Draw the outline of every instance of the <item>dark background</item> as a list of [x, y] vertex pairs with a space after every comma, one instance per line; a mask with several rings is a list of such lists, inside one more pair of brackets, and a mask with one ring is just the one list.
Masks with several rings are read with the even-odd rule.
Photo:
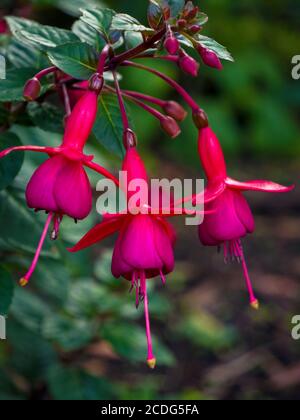
[[[155, 349], [159, 367], [152, 373], [144, 364], [145, 343], [142, 310], [136, 313], [133, 296], [128, 295], [127, 284], [114, 280], [109, 273], [110, 242], [74, 257], [67, 255], [62, 245], [55, 259], [45, 252], [38, 272], [27, 291], [16, 289], [14, 300], [8, 320], [8, 341], [0, 343], [0, 399], [165, 399], [226, 399], [243, 400], [266, 399], [300, 399], [300, 343], [291, 338], [291, 318], [300, 313], [299, 206], [299, 190], [283, 196], [251, 193], [248, 197], [256, 217], [257, 228], [255, 234], [244, 241], [251, 275], [261, 302], [261, 311], [255, 312], [248, 308], [241, 268], [236, 264], [226, 266], [214, 249], [206, 249], [200, 245], [194, 228], [186, 228], [181, 220], [176, 223], [179, 239], [176, 249], [177, 267], [163, 290], [158, 281], [150, 296], [154, 333], [159, 338]], [[225, 63], [222, 73], [202, 66], [198, 80], [186, 78], [170, 64], [159, 65], [182, 83], [208, 113], [212, 126], [219, 136], [225, 151], [231, 176], [242, 180], [264, 178], [283, 183], [299, 183], [300, 122], [299, 118], [300, 82], [291, 79], [292, 57], [300, 53], [299, 31], [300, 5], [298, 1], [223, 0], [197, 1], [210, 18], [204, 32], [226, 45], [235, 58], [235, 63]], [[153, 176], [191, 178], [202, 176], [196, 151], [197, 133], [190, 119], [185, 122], [182, 135], [174, 141], [166, 138], [158, 128], [156, 122], [142, 111], [135, 109], [133, 115], [140, 142], [140, 150]], [[30, 260], [39, 229], [33, 233], [30, 224], [13, 229], [10, 252], [1, 252], [1, 261], [17, 276]], [[124, 85], [162, 97], [179, 99], [165, 85], [153, 77], [127, 70], [124, 74]], [[58, 1], [43, 7], [39, 1], [29, 12], [31, 18], [53, 25], [70, 27], [74, 18], [60, 10], [67, 5]], [[132, 14], [145, 23], [147, 1], [105, 1], [119, 11]], [[64, 240], [75, 242], [94, 220], [75, 226], [69, 222], [64, 228]], [[27, 127], [14, 128], [26, 143], [34, 137], [48, 139], [46, 134]], [[16, 183], [23, 186], [38, 159], [27, 159]], [[105, 152], [97, 157], [115, 168], [109, 155]], [[9, 223], [14, 224], [14, 213], [9, 213]], [[60, 138], [53, 134], [53, 142]]]

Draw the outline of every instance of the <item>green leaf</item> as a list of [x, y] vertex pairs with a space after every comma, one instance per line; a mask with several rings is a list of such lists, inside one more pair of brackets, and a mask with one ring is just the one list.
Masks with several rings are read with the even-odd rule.
[[96, 138], [106, 149], [120, 157], [124, 157], [123, 136], [123, 126], [122, 119], [118, 102], [117, 98], [111, 95], [103, 95], [99, 98], [98, 109], [98, 113], [96, 121], [94, 125], [93, 132]]
[[163, 9], [162, 8], [155, 0], [150, 0], [147, 13], [147, 16], [149, 24], [153, 29], [158, 30], [156, 29], [161, 29], [164, 23]]
[[103, 49], [106, 44], [106, 43], [103, 38], [99, 36], [99, 34], [96, 29], [93, 28], [84, 22], [80, 20], [77, 20], [73, 25], [72, 30], [78, 37], [81, 41], [86, 43], [93, 47], [94, 48], [99, 52]]
[[14, 284], [9, 272], [5, 270], [1, 265], [0, 267], [0, 315], [5, 316], [3, 315], [7, 315], [10, 306], [12, 302], [14, 291]]
[[2, 103], [0, 103], [0, 126], [6, 126], [7, 122], [8, 122], [10, 113], [8, 109], [4, 106], [6, 105]]
[[67, 74], [75, 78], [84, 80], [89, 79], [96, 69], [97, 65], [97, 53], [90, 45], [79, 42], [74, 43], [69, 43], [58, 47], [51, 50], [48, 54], [50, 61], [61, 70]]
[[20, 323], [27, 328], [32, 332], [40, 334], [41, 332], [44, 319], [51, 314], [50, 308], [45, 301], [40, 298], [29, 291], [19, 287], [20, 288], [16, 288], [14, 298], [13, 304], [11, 308], [11, 313], [18, 321]]
[[94, 329], [92, 324], [80, 318], [76, 319], [72, 319], [65, 316], [55, 315], [51, 314], [51, 316], [47, 317], [44, 323], [43, 328], [43, 335], [48, 339], [55, 342], [65, 351], [72, 351], [77, 350], [83, 347], [89, 343], [92, 339], [94, 334]]
[[30, 45], [34, 45], [43, 50], [49, 48], [53, 48], [57, 46], [71, 42], [75, 42], [78, 41], [78, 37], [71, 31], [50, 26], [40, 24], [34, 21], [22, 18], [11, 17], [7, 17], [6, 19], [9, 25], [11, 31], [16, 38], [21, 42], [26, 43]]
[[65, 400], [69, 401], [71, 400], [80, 401], [82, 400], [87, 401], [112, 400], [116, 398], [115, 391], [111, 383], [102, 377], [90, 375], [77, 369], [71, 368], [61, 364], [57, 364], [50, 367], [47, 375], [47, 379], [52, 397], [56, 400]]
[[143, 42], [143, 38], [142, 34], [138, 32], [126, 31], [125, 30], [124, 36], [126, 49], [130, 49], [135, 47], [142, 43]]
[[40, 128], [46, 131], [52, 132], [63, 133], [64, 131], [64, 127], [63, 123], [64, 117], [64, 111], [60, 108], [47, 102], [42, 103], [34, 102], [30, 102], [27, 107], [27, 111], [34, 124]]
[[217, 54], [220, 59], [222, 59], [230, 61], [234, 61], [234, 60], [232, 56], [225, 47], [213, 39], [206, 36], [201, 35], [197, 35], [195, 39], [203, 46], [213, 51]]
[[[0, 190], [4, 189], [11, 184], [19, 172], [22, 166], [24, 159], [24, 153], [17, 152], [16, 154], [12, 153], [4, 158], [0, 159]], [[20, 146], [21, 144], [19, 139], [15, 134], [6, 132], [0, 136], [0, 151], [15, 146]]]
[[131, 31], [147, 33], [152, 33], [153, 29], [152, 28], [148, 28], [141, 24], [138, 20], [127, 14], [115, 14], [113, 18], [111, 28], [111, 30], [122, 31]]
[[[6, 74], [6, 80], [0, 80], [0, 102], [9, 102], [24, 101], [23, 92], [24, 87], [25, 83], [35, 75], [37, 71], [36, 68], [22, 68], [18, 69], [9, 69]], [[48, 82], [42, 81], [42, 87], [43, 85], [42, 93], [46, 91], [51, 86]]]
[[196, 17], [195, 20], [195, 24], [201, 26], [205, 25], [208, 21], [209, 20], [208, 16], [204, 13], [203, 12], [199, 12]]
[[82, 11], [82, 15], [80, 19], [87, 24], [98, 31], [104, 38], [107, 42], [109, 39], [109, 34], [115, 12], [110, 9], [84, 9], [80, 11]]
[[8, 60], [12, 63], [14, 67], [19, 68], [29, 67], [34, 68], [38, 70], [49, 66], [49, 61], [47, 58], [47, 56], [38, 50], [31, 46], [30, 47], [26, 45], [14, 38], [12, 38], [11, 42], [8, 47], [6, 53]]
[[[0, 227], [1, 237], [5, 244], [5, 249], [23, 250], [34, 254], [42, 229], [42, 223], [45, 223], [45, 215], [40, 216], [27, 208], [23, 190], [22, 193], [11, 187], [0, 192]], [[44, 250], [49, 249], [51, 241], [47, 239], [45, 243]], [[13, 221], [13, 223], [8, 223], [9, 219]]]
[[164, 8], [169, 7], [171, 11], [171, 17], [176, 17], [183, 11], [185, 4], [185, 0], [156, 0], [158, 4], [162, 6]]
[[103, 2], [99, 0], [73, 0], [69, 1], [63, 0], [49, 0], [50, 6], [54, 5], [55, 6], [64, 12], [70, 15], [75, 17], [80, 16], [80, 9], [84, 8], [88, 5], [90, 7], [99, 7], [104, 6]]
[[[135, 324], [124, 323], [120, 322], [106, 322], [100, 330], [100, 334], [103, 339], [108, 341], [118, 353], [120, 355], [133, 362], [142, 362], [146, 360], [146, 338], [144, 329]], [[169, 366], [174, 363], [174, 358], [172, 354], [157, 338], [153, 337], [153, 345], [160, 364]]]

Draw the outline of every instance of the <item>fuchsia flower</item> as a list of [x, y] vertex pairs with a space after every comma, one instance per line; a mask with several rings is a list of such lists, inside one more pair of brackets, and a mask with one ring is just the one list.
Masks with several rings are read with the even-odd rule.
[[27, 206], [36, 210], [45, 210], [49, 215], [33, 262], [28, 273], [19, 281], [23, 287], [27, 284], [36, 266], [49, 226], [53, 222], [52, 239], [57, 239], [60, 223], [65, 215], [77, 220], [82, 220], [88, 216], [92, 208], [92, 191], [84, 166], [88, 167], [96, 171], [118, 183], [116, 179], [106, 170], [93, 162], [93, 156], [88, 156], [83, 153], [83, 149], [91, 131], [96, 117], [98, 94], [93, 91], [88, 91], [82, 97], [75, 107], [67, 122], [62, 145], [55, 148], [49, 147], [29, 146], [13, 147], [0, 152], [0, 159], [15, 151], [29, 151], [45, 153], [49, 155], [49, 159], [42, 164], [33, 174], [27, 186], [26, 193]]
[[207, 191], [218, 191], [218, 197], [207, 205], [206, 209], [210, 213], [205, 216], [204, 222], [199, 228], [199, 236], [202, 243], [207, 246], [223, 246], [225, 261], [230, 257], [236, 259], [242, 263], [245, 277], [250, 297], [250, 305], [258, 310], [259, 304], [254, 294], [244, 256], [241, 239], [250, 233], [253, 233], [255, 229], [254, 219], [250, 208], [243, 194], [243, 191], [256, 191], [276, 193], [282, 193], [291, 191], [295, 186], [287, 187], [269, 181], [261, 180], [245, 182], [240, 182], [228, 177], [223, 152], [220, 143], [211, 128], [208, 127], [201, 130], [199, 136], [199, 152], [201, 160], [208, 182]]
[[127, 173], [127, 185], [121, 185], [127, 193], [128, 208], [126, 212], [113, 215], [105, 215], [103, 221], [84, 236], [76, 246], [69, 251], [77, 252], [101, 241], [118, 231], [119, 235], [115, 245], [112, 263], [112, 273], [117, 278], [123, 277], [132, 282], [132, 288], [136, 288], [136, 305], [143, 299], [145, 307], [146, 331], [148, 346], [147, 362], [151, 368], [155, 368], [156, 360], [153, 353], [148, 309], [147, 280], [160, 275], [163, 283], [167, 282], [165, 276], [174, 270], [174, 255], [173, 251], [176, 240], [176, 236], [172, 227], [164, 218], [176, 215], [178, 209], [174, 207], [167, 213], [164, 208], [154, 209], [149, 206], [148, 195], [140, 200], [137, 207], [130, 208], [129, 202], [136, 192], [130, 191], [129, 185], [132, 181], [141, 180], [148, 183], [148, 179], [145, 167], [135, 147], [127, 150], [122, 170]]

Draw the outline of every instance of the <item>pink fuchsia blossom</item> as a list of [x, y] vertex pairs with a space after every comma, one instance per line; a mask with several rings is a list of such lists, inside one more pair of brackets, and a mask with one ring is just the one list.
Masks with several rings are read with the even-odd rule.
[[105, 215], [102, 223], [96, 226], [84, 236], [74, 248], [70, 249], [71, 252], [77, 252], [97, 243], [118, 232], [118, 237], [115, 245], [112, 262], [112, 273], [117, 278], [123, 277], [129, 281], [136, 290], [136, 305], [143, 299], [145, 306], [146, 331], [148, 347], [147, 363], [151, 368], [155, 367], [156, 360], [153, 353], [148, 308], [147, 281], [157, 276], [161, 277], [163, 283], [167, 282], [165, 276], [174, 270], [174, 248], [176, 237], [174, 230], [165, 218], [178, 214], [176, 208], [172, 206], [168, 213], [162, 208], [154, 209], [149, 206], [148, 194], [139, 198], [136, 208], [130, 208], [130, 202], [135, 193], [128, 187], [132, 181], [142, 180], [148, 184], [148, 178], [144, 164], [135, 147], [127, 149], [123, 165], [123, 171], [127, 173], [127, 184], [120, 187], [127, 192], [128, 208], [125, 212], [113, 215]]
[[117, 180], [105, 169], [93, 162], [93, 156], [88, 156], [83, 153], [83, 149], [91, 131], [96, 117], [97, 109], [97, 96], [95, 92], [88, 91], [79, 101], [67, 121], [65, 132], [61, 146], [56, 148], [50, 147], [27, 146], [15, 147], [0, 152], [0, 159], [15, 151], [29, 151], [45, 153], [50, 157], [33, 174], [26, 188], [26, 198], [28, 206], [37, 210], [44, 210], [49, 214], [43, 234], [33, 262], [28, 272], [21, 280], [22, 287], [27, 284], [36, 266], [50, 223], [53, 222], [53, 229], [52, 238], [56, 239], [59, 229], [60, 222], [65, 215], [77, 220], [85, 219], [90, 213], [92, 206], [92, 193], [90, 184], [84, 166], [94, 170], [118, 184]]
[[244, 182], [240, 182], [228, 177], [225, 161], [222, 149], [218, 139], [210, 127], [200, 130], [199, 138], [199, 154], [208, 182], [207, 191], [218, 191], [218, 197], [206, 205], [206, 210], [210, 213], [205, 215], [204, 222], [199, 228], [199, 236], [202, 243], [207, 246], [223, 246], [225, 261], [231, 258], [236, 259], [242, 263], [243, 269], [250, 298], [250, 302], [251, 306], [257, 309], [259, 305], [258, 301], [255, 296], [249, 275], [244, 255], [241, 239], [247, 235], [254, 232], [255, 228], [254, 218], [248, 203], [242, 193], [245, 191], [256, 191], [276, 193], [284, 193], [292, 190], [295, 186], [287, 187], [283, 186], [270, 181], [259, 180]]

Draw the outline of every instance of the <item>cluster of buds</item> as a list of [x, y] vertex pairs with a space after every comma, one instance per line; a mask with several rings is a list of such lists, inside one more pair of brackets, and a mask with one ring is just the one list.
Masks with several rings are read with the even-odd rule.
[[191, 44], [199, 54], [204, 64], [215, 69], [222, 70], [223, 66], [217, 54], [213, 51], [205, 46], [197, 39], [197, 35], [201, 32], [202, 27], [199, 23], [199, 18], [201, 14], [199, 7], [194, 6], [193, 2], [188, 1], [185, 6], [181, 14], [175, 22], [170, 15], [170, 9], [166, 8], [164, 11], [163, 15], [167, 25], [167, 29], [165, 37], [164, 47], [174, 61], [174, 56], [177, 56], [177, 63], [182, 71], [194, 77], [198, 75], [200, 64], [182, 48], [180, 41], [180, 37], [184, 36], [189, 40]]
[[[56, 88], [66, 108], [65, 131], [61, 145], [57, 147], [20, 146], [1, 151], [0, 159], [15, 151], [26, 151], [44, 153], [49, 157], [33, 174], [26, 188], [26, 200], [29, 208], [47, 213], [45, 226], [32, 263], [28, 271], [20, 280], [21, 286], [25, 286], [34, 272], [46, 237], [51, 225], [51, 240], [57, 239], [61, 222], [65, 216], [76, 220], [84, 220], [92, 211], [92, 189], [86, 172], [88, 168], [111, 180], [124, 191], [127, 198], [127, 210], [116, 214], [103, 214], [103, 220], [84, 236], [70, 251], [77, 252], [100, 242], [113, 234], [118, 233], [112, 260], [112, 273], [117, 278], [122, 277], [130, 282], [131, 287], [136, 293], [136, 306], [143, 302], [145, 311], [146, 333], [148, 346], [147, 363], [151, 369], [156, 365], [151, 336], [147, 283], [151, 279], [158, 276], [165, 285], [167, 275], [173, 271], [175, 266], [174, 251], [176, 234], [168, 219], [177, 215], [198, 214], [197, 210], [186, 210], [182, 203], [188, 202], [205, 205], [203, 224], [199, 226], [199, 239], [204, 246], [223, 246], [225, 262], [234, 258], [242, 264], [251, 306], [257, 310], [259, 304], [253, 290], [242, 247], [242, 239], [255, 230], [252, 212], [242, 193], [247, 190], [277, 193], [289, 192], [294, 187], [285, 187], [270, 181], [259, 181], [240, 182], [228, 177], [224, 156], [220, 143], [210, 126], [207, 115], [183, 87], [167, 75], [152, 68], [130, 60], [137, 58], [152, 45], [148, 39], [143, 44], [120, 56], [110, 55], [111, 45], [105, 46], [99, 57], [97, 70], [90, 80], [78, 81], [67, 75], [62, 75], [58, 68], [52, 67], [42, 70], [26, 83], [23, 96], [29, 101], [36, 100], [41, 92], [41, 78], [54, 76]], [[138, 92], [121, 89], [116, 71], [117, 66], [127, 66], [150, 73], [161, 79], [174, 89], [190, 109], [198, 134], [198, 152], [207, 180], [207, 186], [204, 193], [183, 199], [166, 209], [161, 205], [157, 206], [149, 200], [148, 194], [132, 204], [134, 194], [128, 185], [140, 179], [148, 185], [148, 175], [143, 161], [138, 151], [137, 136], [132, 129], [128, 118], [124, 99], [130, 100], [155, 117], [166, 134], [173, 138], [177, 137], [181, 132], [179, 124], [185, 119], [187, 112], [181, 104], [171, 100], [164, 100]], [[93, 156], [86, 155], [84, 151], [97, 116], [98, 98], [103, 93], [117, 96], [123, 123], [123, 141], [125, 152], [122, 169], [127, 175], [126, 183], [121, 183], [106, 169], [96, 163]], [[180, 47], [179, 36], [183, 33], [189, 36], [197, 34], [202, 28], [198, 25], [199, 9], [188, 0], [179, 18], [174, 21], [168, 8], [159, 15], [160, 7], [152, 1], [149, 23], [157, 31], [153, 37], [153, 46], [157, 45], [157, 34], [161, 34], [160, 42], [170, 55], [164, 58], [175, 60], [186, 73], [196, 76], [200, 65]], [[221, 68], [218, 57], [211, 51], [199, 44], [197, 48], [204, 62], [212, 67]], [[104, 80], [104, 71], [113, 71], [114, 85], [108, 85]]]

